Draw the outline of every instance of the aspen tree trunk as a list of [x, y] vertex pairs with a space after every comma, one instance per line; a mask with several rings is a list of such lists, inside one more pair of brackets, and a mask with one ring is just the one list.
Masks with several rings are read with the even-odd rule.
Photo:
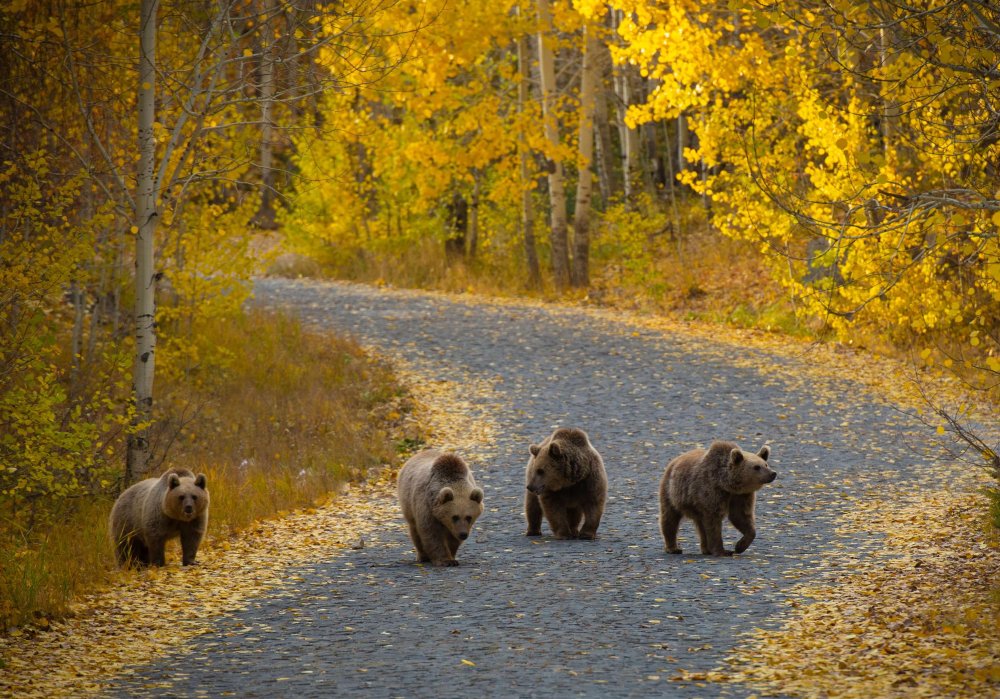
[[[642, 184], [642, 174], [640, 146], [640, 135], [638, 130], [627, 125], [625, 119], [628, 107], [632, 102], [632, 92], [628, 65], [614, 66], [614, 86], [618, 99], [617, 104], [620, 139], [622, 144], [624, 194], [627, 203], [631, 203], [639, 192]], [[615, 30], [623, 18], [623, 11], [614, 9], [612, 19]]]
[[260, 158], [261, 182], [261, 205], [255, 218], [258, 226], [269, 229], [275, 228], [274, 193], [275, 173], [273, 169], [273, 131], [274, 97], [275, 93], [274, 74], [277, 47], [275, 42], [273, 22], [277, 17], [273, 0], [268, 0], [265, 5], [262, 21], [264, 21], [259, 81], [259, 98], [261, 102], [261, 135]]
[[137, 232], [136, 245], [135, 296], [135, 357], [133, 375], [133, 431], [127, 440], [126, 485], [136, 482], [145, 475], [150, 457], [149, 426], [152, 414], [155, 349], [155, 294], [154, 249], [153, 242], [158, 216], [156, 208], [155, 143], [153, 128], [155, 117], [155, 89], [156, 19], [158, 0], [141, 0], [138, 102], [138, 138], [139, 156], [135, 210]]
[[478, 171], [474, 171], [474, 185], [472, 197], [470, 204], [468, 227], [468, 250], [467, 255], [470, 260], [475, 258], [477, 250], [479, 233], [479, 216], [480, 190], [481, 175]]
[[581, 76], [580, 101], [580, 119], [578, 137], [578, 180], [574, 220], [574, 248], [572, 278], [573, 285], [577, 287], [587, 287], [589, 283], [590, 216], [593, 181], [591, 166], [593, 162], [594, 144], [595, 78], [598, 46], [593, 28], [585, 24], [584, 29], [585, 43]]
[[[569, 281], [569, 263], [566, 201], [563, 166], [557, 159], [550, 161], [548, 178], [551, 214], [551, 261], [555, 286], [559, 289], [565, 288]], [[546, 43], [546, 35], [552, 31], [553, 22], [549, 0], [536, 0], [540, 24], [538, 53], [541, 85], [544, 127], [547, 140], [554, 148], [558, 148], [560, 141], [557, 116], [553, 113], [556, 94], [554, 56], [551, 46]]]
[[[523, 125], [518, 134], [518, 150], [521, 185], [521, 224], [529, 286], [534, 289], [541, 288], [541, 276], [534, 234], [534, 215], [532, 201], [532, 189], [528, 185], [529, 181], [528, 150]], [[517, 47], [519, 76], [517, 111], [519, 115], [523, 115], [529, 98], [529, 86], [530, 80], [528, 35], [523, 35], [519, 38]]]

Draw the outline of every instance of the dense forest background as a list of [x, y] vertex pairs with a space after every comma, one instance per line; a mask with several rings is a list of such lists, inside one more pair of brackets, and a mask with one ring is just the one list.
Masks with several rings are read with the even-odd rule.
[[[850, 343], [908, 357], [922, 368], [944, 371], [965, 383], [982, 406], [997, 399], [1000, 370], [1000, 9], [985, 0], [897, 0], [770, 3], [742, 0], [719, 2], [436, 0], [89, 2], [13, 0], [0, 8], [0, 507], [4, 585], [9, 592], [49, 574], [25, 551], [42, 549], [56, 523], [176, 457], [212, 465], [246, 489], [255, 479], [235, 467], [249, 458], [262, 469], [336, 462], [337, 469], [391, 458], [354, 423], [322, 428], [340, 404], [297, 415], [292, 407], [323, 365], [343, 368], [327, 379], [365, 385], [341, 400], [398, 420], [398, 389], [351, 346], [321, 351], [287, 318], [246, 318], [251, 279], [267, 269], [405, 285], [555, 296], [670, 311]], [[996, 444], [965, 416], [966, 406], [941, 406], [930, 401], [929, 414], [967, 448], [973, 461], [1000, 474]], [[347, 435], [359, 440], [333, 457], [301, 446]], [[286, 446], [248, 443], [263, 424], [289, 436]], [[247, 396], [221, 388], [253, 385], [268, 395], [255, 413]], [[263, 497], [277, 509], [295, 501]]]

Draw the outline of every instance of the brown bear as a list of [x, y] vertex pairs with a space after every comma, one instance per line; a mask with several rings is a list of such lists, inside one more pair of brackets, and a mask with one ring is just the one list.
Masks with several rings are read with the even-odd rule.
[[529, 445], [530, 456], [526, 471], [525, 513], [527, 521], [527, 536], [541, 535], [541, 522], [543, 513], [556, 539], [594, 539], [604, 511], [607, 493], [607, 478], [602, 458], [591, 444], [585, 431], [573, 428], [558, 428], [539, 445]]
[[698, 534], [702, 553], [717, 556], [730, 556], [734, 553], [725, 549], [722, 537], [722, 523], [725, 516], [743, 535], [734, 548], [736, 553], [744, 553], [756, 536], [754, 511], [756, 491], [775, 480], [777, 474], [768, 466], [769, 446], [763, 446], [756, 455], [742, 450], [734, 443], [725, 441], [714, 441], [708, 450], [696, 449], [675, 458], [667, 465], [660, 484], [660, 526], [667, 553], [683, 553], [677, 545], [677, 533], [682, 517], [687, 516], [693, 520]]
[[146, 479], [127, 488], [115, 502], [109, 518], [110, 532], [119, 565], [165, 566], [165, 545], [168, 540], [180, 536], [182, 552], [182, 565], [194, 565], [196, 555], [207, 528], [210, 501], [205, 474], [195, 475], [187, 469], [170, 469], [158, 478]]
[[458, 562], [455, 557], [460, 546], [468, 537], [476, 520], [483, 512], [483, 490], [477, 486], [470, 470], [464, 460], [454, 453], [444, 453], [435, 449], [426, 449], [412, 456], [400, 470], [398, 478], [398, 497], [416, 551], [418, 562], [430, 562], [435, 566], [457, 566]]

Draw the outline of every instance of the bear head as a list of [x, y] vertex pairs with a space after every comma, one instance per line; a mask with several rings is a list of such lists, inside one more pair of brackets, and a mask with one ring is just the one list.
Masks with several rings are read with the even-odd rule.
[[527, 489], [538, 496], [546, 492], [555, 492], [573, 485], [582, 480], [586, 474], [578, 456], [578, 450], [570, 443], [561, 439], [553, 439], [548, 444], [538, 445], [530, 445], [531, 460], [528, 468]]
[[456, 538], [463, 541], [467, 539], [476, 520], [483, 513], [483, 490], [477, 487], [471, 489], [444, 487], [437, 494], [433, 510], [434, 517]]
[[777, 474], [767, 463], [770, 453], [769, 447], [765, 445], [755, 454], [743, 451], [738, 448], [733, 448], [729, 455], [728, 466], [730, 473], [731, 492], [738, 494], [747, 494], [755, 492], [765, 485], [774, 481]]
[[207, 480], [205, 474], [200, 474], [196, 477], [192, 475], [183, 475], [176, 472], [172, 472], [167, 475], [167, 489], [164, 495], [163, 504], [163, 512], [167, 517], [184, 522], [191, 522], [203, 514], [209, 506], [209, 495], [206, 488]]

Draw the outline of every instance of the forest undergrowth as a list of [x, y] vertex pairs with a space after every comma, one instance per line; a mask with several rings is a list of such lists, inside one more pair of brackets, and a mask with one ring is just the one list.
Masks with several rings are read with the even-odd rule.
[[[153, 476], [169, 466], [206, 474], [212, 499], [210, 528], [204, 546], [214, 547], [258, 520], [316, 504], [371, 469], [396, 463], [398, 444], [415, 444], [420, 438], [411, 413], [411, 400], [388, 364], [367, 354], [347, 339], [307, 332], [297, 321], [281, 315], [251, 311], [232, 318], [205, 321], [197, 330], [200, 344], [213, 347], [221, 360], [195, 363], [161, 382]], [[104, 587], [118, 575], [106, 525], [114, 494], [111, 488], [102, 496], [59, 501], [59, 507], [29, 528], [12, 517], [0, 517], [0, 631], [27, 624], [44, 629], [54, 620], [71, 613], [77, 596]], [[168, 562], [180, 554], [168, 546]]]

